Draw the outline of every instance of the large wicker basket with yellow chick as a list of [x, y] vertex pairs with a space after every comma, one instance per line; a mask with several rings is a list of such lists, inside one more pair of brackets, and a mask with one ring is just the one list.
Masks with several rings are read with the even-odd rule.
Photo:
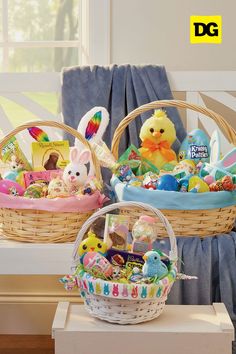
[[[104, 197], [98, 189], [93, 195], [84, 195], [79, 198], [72, 197], [70, 198], [63, 198], [49, 199], [45, 198], [35, 199], [28, 199], [24, 197], [15, 197], [0, 193], [0, 234], [5, 238], [17, 241], [35, 243], [52, 243], [73, 242], [79, 229], [85, 221], [94, 211], [103, 205]], [[8, 134], [0, 142], [0, 152], [9, 140], [18, 133], [28, 128], [36, 126], [44, 126], [61, 129], [75, 137], [84, 144], [85, 148], [90, 150], [92, 163], [93, 163], [96, 178], [102, 184], [100, 165], [90, 145], [81, 134], [72, 128], [62, 123], [49, 121], [37, 121], [27, 123], [18, 127]]]
[[[221, 233], [226, 233], [231, 231], [234, 225], [236, 214], [236, 201], [235, 192], [222, 191], [215, 193], [210, 192], [202, 193], [182, 193], [170, 191], [148, 190], [143, 189], [133, 186], [128, 187], [115, 176], [112, 176], [111, 184], [115, 192], [118, 201], [138, 201], [147, 203], [161, 210], [170, 222], [176, 235], [185, 236], [198, 236], [202, 237], [215, 235]], [[229, 142], [236, 146], [236, 132], [222, 116], [209, 109], [182, 101], [172, 100], [164, 100], [162, 101], [157, 101], [141, 106], [130, 113], [122, 120], [115, 131], [112, 143], [112, 152], [115, 158], [118, 159], [119, 144], [126, 127], [136, 118], [141, 114], [147, 111], [154, 109], [168, 107], [174, 107], [188, 109], [201, 113], [214, 120], [227, 138]], [[130, 216], [133, 223], [142, 213], [135, 207], [130, 208], [123, 208], [122, 213]], [[159, 237], [167, 237], [165, 228], [159, 222]]]
[[78, 254], [78, 249], [88, 230], [97, 219], [107, 213], [124, 208], [135, 208], [140, 210], [143, 214], [148, 212], [156, 216], [165, 229], [170, 241], [170, 250], [169, 255], [170, 265], [168, 273], [165, 277], [158, 280], [157, 282], [149, 284], [143, 283], [131, 283], [127, 284], [112, 280], [103, 280], [86, 272], [81, 275], [77, 274], [77, 283], [80, 289], [81, 295], [83, 297], [86, 310], [93, 316], [109, 322], [121, 324], [134, 324], [149, 321], [159, 316], [163, 311], [167, 298], [172, 286], [176, 279], [177, 273], [177, 248], [176, 239], [171, 225], [165, 216], [158, 210], [144, 203], [126, 202], [120, 202], [103, 208], [92, 215], [84, 224], [79, 232], [74, 246], [73, 257], [73, 264], [75, 267], [80, 265], [80, 257]]

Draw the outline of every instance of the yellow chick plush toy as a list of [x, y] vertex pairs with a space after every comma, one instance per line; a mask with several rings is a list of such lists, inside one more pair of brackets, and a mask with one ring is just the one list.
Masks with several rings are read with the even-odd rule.
[[140, 138], [142, 142], [140, 150], [141, 155], [147, 159], [152, 163], [160, 170], [166, 163], [170, 163], [177, 164], [177, 158], [175, 152], [171, 148], [171, 146], [174, 142], [176, 138], [176, 133], [174, 125], [171, 121], [167, 116], [165, 111], [161, 110], [155, 110], [154, 115], [148, 118], [142, 126], [140, 132]]
[[83, 240], [80, 244], [78, 251], [79, 256], [83, 256], [86, 253], [90, 251], [94, 252], [98, 252], [105, 256], [108, 247], [107, 244], [102, 241], [98, 238], [96, 236], [93, 232], [89, 231], [88, 233], [88, 237]]

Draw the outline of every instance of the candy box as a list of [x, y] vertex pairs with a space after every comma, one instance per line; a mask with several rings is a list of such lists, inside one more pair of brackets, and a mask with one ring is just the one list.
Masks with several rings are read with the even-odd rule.
[[94, 275], [102, 275], [105, 277], [109, 277], [111, 276], [113, 272], [113, 268], [110, 262], [103, 256], [97, 252], [93, 252], [89, 251], [91, 252], [86, 253], [83, 259], [84, 268], [89, 271], [92, 271]]
[[29, 163], [20, 147], [18, 142], [15, 136], [13, 136], [4, 146], [2, 150], [2, 161], [7, 164], [8, 164], [11, 169], [13, 163], [14, 163], [18, 161], [22, 166], [22, 170], [30, 170], [32, 169], [30, 163]]
[[106, 214], [106, 219], [104, 233], [104, 242], [116, 249], [124, 250], [126, 249], [129, 231], [129, 218], [126, 216], [110, 214]]
[[128, 267], [132, 269], [135, 267], [137, 267], [141, 269], [144, 263], [144, 261], [142, 257], [142, 255], [121, 250], [117, 250], [117, 249], [112, 248], [108, 250], [106, 257], [109, 262], [113, 265], [117, 266], [123, 266]]
[[33, 170], [38, 171], [51, 170], [64, 169], [69, 162], [69, 141], [53, 141], [51, 142], [32, 142], [32, 160]]

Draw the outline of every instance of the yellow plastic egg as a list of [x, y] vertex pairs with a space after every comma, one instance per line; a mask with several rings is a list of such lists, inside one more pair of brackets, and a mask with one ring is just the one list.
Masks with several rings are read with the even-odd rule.
[[197, 192], [200, 193], [209, 192], [209, 187], [207, 183], [203, 181], [200, 177], [196, 176], [192, 176], [189, 180], [188, 192], [189, 190], [190, 192], [193, 188], [197, 188]]

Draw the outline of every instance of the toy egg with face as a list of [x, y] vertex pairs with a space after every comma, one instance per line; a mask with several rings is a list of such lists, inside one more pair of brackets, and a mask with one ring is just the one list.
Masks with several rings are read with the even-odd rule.
[[200, 161], [205, 162], [209, 162], [210, 158], [210, 150], [209, 139], [205, 132], [199, 129], [195, 129], [188, 134], [181, 144], [178, 156], [179, 161], [180, 161], [188, 159], [189, 160], [193, 160], [196, 164]]
[[1, 180], [0, 181], [0, 192], [6, 194], [16, 196], [22, 196], [24, 193], [24, 188], [17, 183], [13, 181], [9, 180], [3, 180], [5, 179]]
[[91, 232], [89, 232], [88, 235], [88, 237], [82, 241], [79, 247], [78, 252], [79, 256], [83, 256], [85, 253], [90, 252], [98, 252], [104, 255], [106, 254], [108, 246], [107, 245], [107, 244], [102, 241], [98, 238], [97, 238], [95, 234]]
[[96, 252], [89, 252], [87, 253], [86, 253], [83, 259], [83, 263], [85, 270], [92, 271], [92, 274], [97, 275], [102, 275], [106, 277], [109, 277], [113, 275], [113, 268], [110, 262], [103, 256], [100, 253]]

